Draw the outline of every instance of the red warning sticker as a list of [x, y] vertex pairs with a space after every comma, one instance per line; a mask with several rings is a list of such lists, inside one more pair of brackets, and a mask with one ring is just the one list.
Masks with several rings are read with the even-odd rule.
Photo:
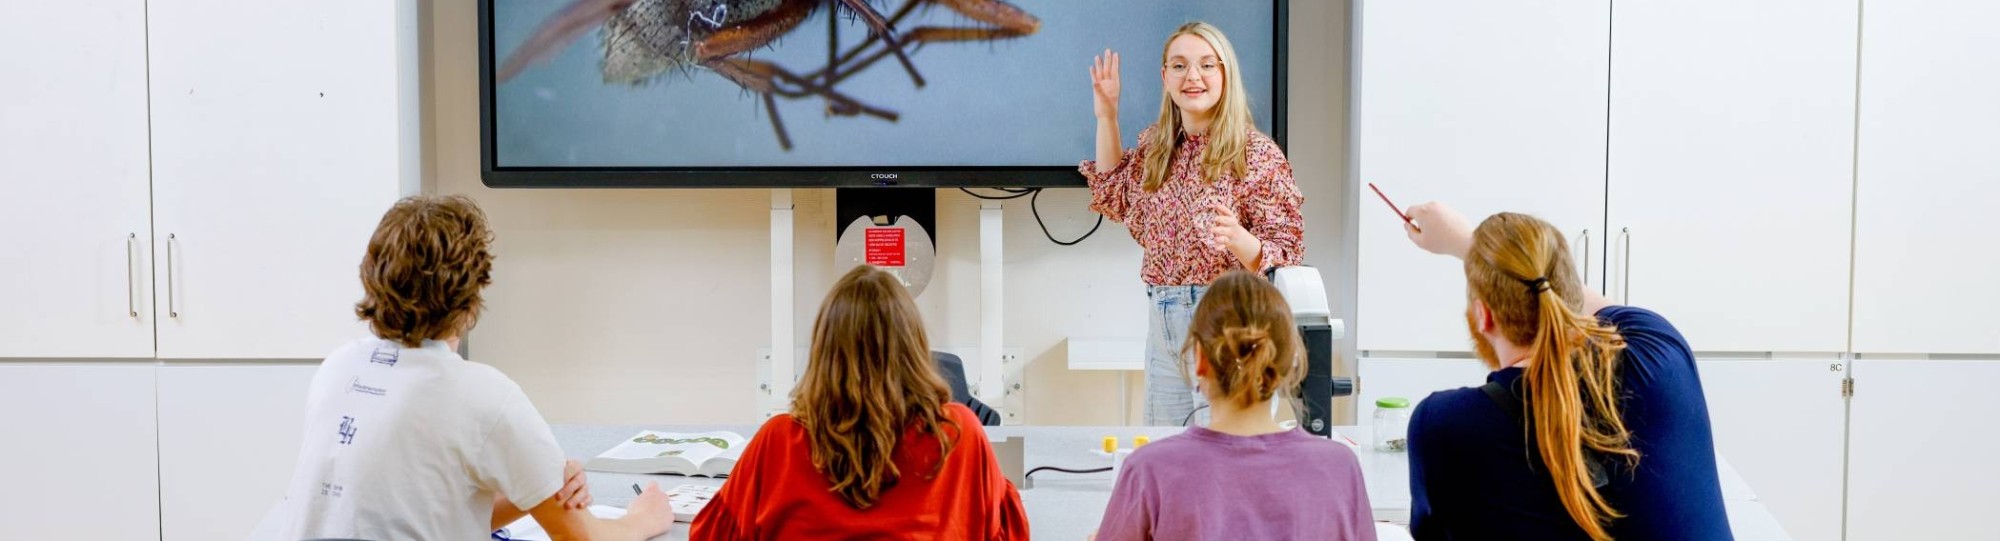
[[877, 227], [865, 229], [865, 262], [870, 265], [886, 267], [900, 267], [905, 265], [905, 229], [890, 227]]

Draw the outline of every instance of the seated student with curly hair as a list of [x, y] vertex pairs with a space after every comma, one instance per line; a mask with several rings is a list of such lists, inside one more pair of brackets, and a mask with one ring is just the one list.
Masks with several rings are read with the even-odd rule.
[[490, 283], [492, 234], [479, 207], [465, 197], [418, 196], [399, 201], [383, 216], [360, 264], [364, 296], [355, 309], [376, 335], [339, 348], [320, 365], [310, 385], [304, 439], [285, 507], [282, 539], [456, 540], [485, 539], [498, 528], [529, 513], [557, 539], [642, 540], [664, 533], [674, 520], [666, 495], [654, 485], [633, 502], [622, 520], [598, 520], [584, 509], [591, 500], [581, 468], [565, 458], [550, 429], [518, 385], [490, 366], [466, 361], [456, 351], [459, 338], [472, 327], [482, 307], [481, 290]]

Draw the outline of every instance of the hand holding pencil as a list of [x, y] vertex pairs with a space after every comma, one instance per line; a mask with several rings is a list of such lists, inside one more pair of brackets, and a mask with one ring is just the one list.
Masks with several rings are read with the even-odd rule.
[[1473, 242], [1473, 228], [1465, 218], [1455, 210], [1439, 202], [1428, 202], [1407, 208], [1405, 231], [1409, 239], [1419, 247], [1432, 253], [1451, 256], [1463, 260], [1469, 252]]

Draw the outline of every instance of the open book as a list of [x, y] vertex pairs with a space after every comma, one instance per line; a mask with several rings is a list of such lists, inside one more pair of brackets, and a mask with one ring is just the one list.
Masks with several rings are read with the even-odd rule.
[[744, 437], [731, 432], [671, 433], [645, 431], [628, 438], [624, 442], [587, 462], [584, 469], [593, 471], [641, 474], [675, 474], [693, 476], [726, 477], [738, 460], [747, 441]]

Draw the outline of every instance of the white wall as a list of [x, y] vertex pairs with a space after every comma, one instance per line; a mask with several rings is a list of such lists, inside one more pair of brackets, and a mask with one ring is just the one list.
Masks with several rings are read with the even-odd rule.
[[[768, 190], [492, 190], [478, 179], [477, 53], [474, 0], [439, 0], [428, 4], [430, 121], [425, 130], [431, 155], [427, 192], [469, 194], [486, 208], [498, 238], [494, 285], [487, 291], [488, 311], [469, 339], [471, 359], [495, 365], [521, 383], [547, 419], [560, 423], [744, 423], [758, 420], [754, 351], [769, 344]], [[1084, 244], [1061, 248], [1044, 239], [1023, 199], [1008, 202], [1005, 212], [1005, 346], [1021, 348], [1027, 361], [1025, 421], [1034, 424], [1112, 424], [1119, 420], [1117, 373], [1068, 371], [1062, 347], [1065, 336], [1141, 337], [1145, 331], [1142, 283], [1138, 280], [1139, 250], [1123, 227], [1109, 222]], [[1321, 267], [1341, 305], [1342, 264], [1345, 80], [1346, 2], [1292, 2], [1289, 153], [1306, 202], [1307, 262]], [[920, 299], [933, 343], [945, 348], [978, 344], [978, 202], [953, 190], [938, 192], [937, 271]], [[800, 346], [805, 345], [820, 297], [844, 269], [832, 268], [833, 203], [831, 190], [796, 191], [796, 327]], [[1093, 220], [1084, 189], [1045, 192], [1039, 205], [1052, 233], [1067, 240], [1088, 230]], [[1059, 124], [1078, 130], [1091, 129], [1087, 118]], [[1137, 376], [1131, 378], [1135, 404], [1142, 394]]]

